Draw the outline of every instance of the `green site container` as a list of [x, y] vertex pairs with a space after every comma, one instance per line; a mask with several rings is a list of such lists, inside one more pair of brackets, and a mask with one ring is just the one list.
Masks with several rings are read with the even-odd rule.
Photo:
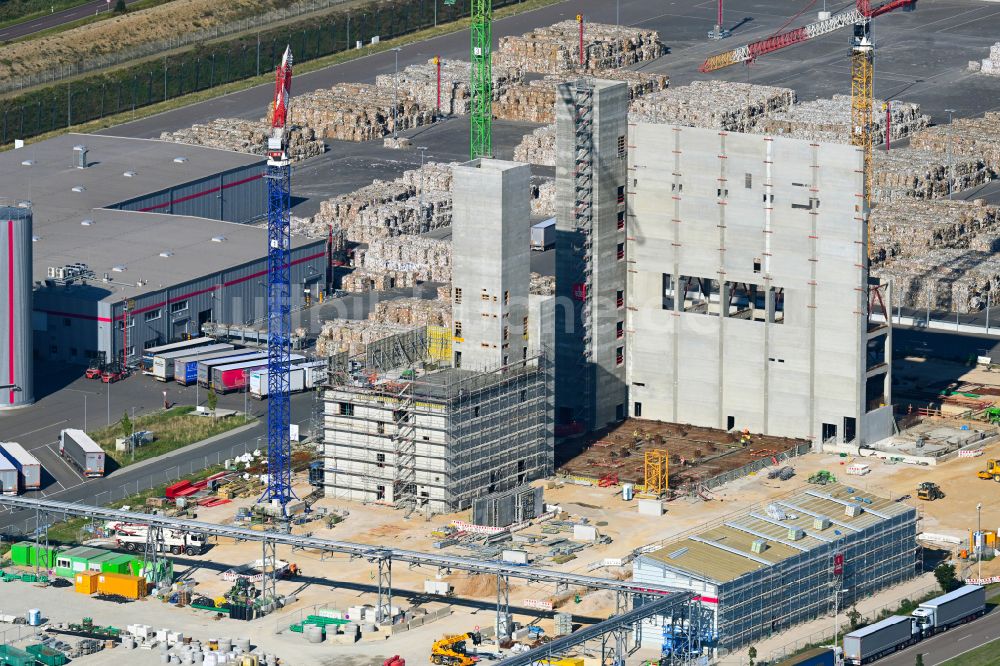
[[60, 576], [67, 578], [73, 578], [77, 572], [89, 570], [91, 561], [100, 558], [107, 559], [106, 556], [110, 552], [104, 549], [89, 547], [76, 547], [60, 552], [56, 554], [56, 560], [55, 573]]
[[12, 646], [4, 644], [0, 646], [0, 666], [35, 666], [35, 656]]
[[68, 659], [63, 653], [41, 644], [31, 645], [26, 648], [27, 652], [34, 656], [36, 661], [47, 666], [62, 666], [68, 663]]
[[10, 554], [12, 563], [19, 566], [31, 567], [38, 566], [45, 568], [51, 568], [55, 562], [55, 555], [58, 549], [50, 546], [47, 550], [45, 546], [40, 545], [36, 548], [35, 543], [25, 541], [14, 544], [11, 549]]
[[[112, 573], [132, 575], [132, 569], [133, 563], [138, 562], [134, 556], [126, 555], [117, 555], [112, 558], [101, 563], [101, 573]], [[141, 562], [138, 563], [141, 567]]]

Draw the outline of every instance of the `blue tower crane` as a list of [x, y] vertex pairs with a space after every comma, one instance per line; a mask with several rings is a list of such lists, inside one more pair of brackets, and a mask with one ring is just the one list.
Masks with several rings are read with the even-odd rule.
[[291, 172], [290, 161], [287, 154], [289, 105], [292, 71], [292, 54], [289, 45], [284, 53], [281, 63], [276, 72], [276, 83], [270, 134], [267, 141], [268, 229], [268, 278], [267, 282], [268, 340], [268, 487], [260, 502], [279, 502], [284, 514], [286, 505], [293, 497], [291, 485], [291, 469], [289, 371], [291, 346], [290, 285], [290, 190]]

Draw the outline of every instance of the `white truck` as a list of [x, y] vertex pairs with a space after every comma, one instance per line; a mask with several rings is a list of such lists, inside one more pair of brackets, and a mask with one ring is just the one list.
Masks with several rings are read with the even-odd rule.
[[70, 460], [81, 472], [86, 477], [102, 477], [105, 472], [105, 451], [85, 432], [78, 429], [65, 429], [60, 432], [60, 455]]
[[14, 442], [0, 443], [0, 454], [16, 467], [20, 476], [21, 491], [37, 490], [41, 488], [41, 477], [42, 467], [37, 459], [18, 443]]
[[550, 218], [541, 222], [532, 225], [530, 231], [530, 248], [534, 251], [543, 251], [553, 246], [555, 242], [556, 222], [555, 218]]
[[[163, 528], [159, 546], [159, 551], [168, 551], [172, 554], [177, 555], [182, 553], [189, 556], [202, 554], [206, 546], [206, 538], [204, 534]], [[130, 552], [143, 551], [146, 546], [149, 530], [148, 525], [144, 524], [110, 521], [105, 524], [106, 529], [114, 532], [114, 537], [118, 546]]]
[[927, 636], [947, 629], [952, 626], [975, 618], [985, 613], [986, 605], [985, 587], [978, 585], [966, 585], [956, 590], [920, 604], [911, 614], [923, 636]]
[[844, 662], [847, 666], [858, 666], [915, 643], [920, 640], [920, 633], [913, 618], [909, 616], [892, 616], [883, 620], [845, 635], [843, 640]]

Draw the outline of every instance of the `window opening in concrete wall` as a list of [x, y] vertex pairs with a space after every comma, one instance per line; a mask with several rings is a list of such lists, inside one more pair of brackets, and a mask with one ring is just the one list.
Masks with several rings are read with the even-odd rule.
[[832, 441], [836, 441], [837, 437], [837, 427], [835, 424], [823, 423], [821, 430], [821, 437], [824, 442]]
[[759, 258], [755, 258], [753, 262], [753, 272], [756, 274], [760, 274], [762, 267], [762, 263]]
[[770, 287], [767, 308], [767, 322], [775, 324], [784, 324], [784, 297], [783, 288], [775, 287]]
[[856, 438], [856, 419], [853, 417], [844, 417], [844, 430], [843, 435], [845, 444], [852, 441]]
[[752, 174], [748, 172], [746, 173], [745, 174], [745, 188], [749, 190], [752, 186]]
[[884, 388], [885, 384], [885, 373], [880, 373], [872, 377], [866, 379], [866, 413], [880, 408], [885, 405], [886, 401]]
[[637, 419], [642, 416], [642, 403], [637, 401], [634, 404], [634, 415]]
[[866, 369], [870, 370], [878, 366], [886, 364], [886, 347], [887, 335], [880, 335], [867, 342], [866, 359]]
[[715, 279], [681, 275], [679, 279], [677, 288], [680, 295], [679, 303], [683, 306], [683, 311], [688, 312], [707, 314], [718, 316], [720, 308], [720, 296], [719, 281]]

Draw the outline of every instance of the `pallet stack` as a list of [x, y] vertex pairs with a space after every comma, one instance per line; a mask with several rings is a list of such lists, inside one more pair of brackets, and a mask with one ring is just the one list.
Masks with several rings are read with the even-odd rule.
[[[574, 20], [567, 20], [517, 36], [500, 37], [498, 49], [493, 53], [493, 67], [500, 69], [517, 69], [532, 72], [557, 74], [580, 70], [579, 37], [579, 24]], [[594, 23], [584, 23], [584, 50], [585, 70], [591, 72], [623, 68], [660, 57], [666, 52], [657, 32], [633, 27]]]
[[[823, 142], [845, 143], [850, 141], [852, 124], [851, 113], [851, 97], [847, 95], [835, 95], [830, 99], [821, 99], [793, 105], [784, 110], [773, 112], [757, 124], [755, 132]], [[920, 113], [920, 104], [892, 101], [890, 108], [890, 139], [900, 139], [926, 127], [931, 117]], [[884, 138], [886, 121], [884, 109], [885, 103], [881, 100], [874, 100], [874, 132], [877, 144]]]
[[950, 167], [945, 154], [910, 148], [903, 148], [889, 151], [875, 151], [874, 159], [872, 202], [882, 203], [903, 198], [928, 199], [948, 196], [950, 173], [953, 193], [991, 180], [992, 173], [982, 158], [962, 155], [952, 155]]
[[450, 282], [452, 278], [451, 255], [451, 245], [449, 241], [407, 236], [400, 236], [392, 238], [371, 240], [367, 248], [356, 248], [354, 258], [355, 265], [370, 273], [384, 272], [388, 270], [412, 273], [414, 281]]
[[789, 88], [713, 80], [709, 81], [696, 81], [687, 86], [672, 88], [640, 97], [630, 104], [629, 122], [666, 123], [699, 127], [708, 127], [743, 132], [753, 131], [757, 124], [769, 114], [786, 110], [795, 102], [795, 91]]
[[949, 149], [952, 155], [982, 158], [994, 173], [1000, 173], [1000, 111], [987, 112], [982, 118], [957, 118], [949, 125], [941, 125], [928, 128], [916, 133], [911, 140], [911, 147], [935, 152], [945, 155]]
[[[388, 90], [393, 90], [397, 83], [400, 91], [404, 91], [424, 109], [436, 109], [438, 98], [437, 67], [432, 59], [425, 63], [411, 65], [400, 71], [397, 78], [394, 74], [381, 74], [376, 76], [376, 86]], [[440, 112], [444, 115], [463, 115], [469, 112], [471, 97], [469, 85], [471, 74], [471, 64], [465, 60], [441, 60], [441, 83]], [[510, 86], [521, 82], [522, 77], [520, 69], [493, 68], [493, 96], [494, 102]]]
[[[266, 153], [267, 138], [271, 129], [265, 120], [255, 121], [233, 118], [221, 118], [206, 124], [199, 124], [172, 132], [161, 132], [160, 140], [261, 155]], [[289, 155], [293, 162], [322, 154], [326, 149], [322, 139], [317, 139], [314, 129], [310, 127], [292, 126], [289, 136]]]
[[991, 252], [1000, 231], [1000, 208], [987, 205], [984, 200], [967, 201], [942, 199], [924, 200], [902, 199], [881, 204], [871, 210], [869, 225], [873, 265], [922, 257], [933, 250], [963, 248]]

